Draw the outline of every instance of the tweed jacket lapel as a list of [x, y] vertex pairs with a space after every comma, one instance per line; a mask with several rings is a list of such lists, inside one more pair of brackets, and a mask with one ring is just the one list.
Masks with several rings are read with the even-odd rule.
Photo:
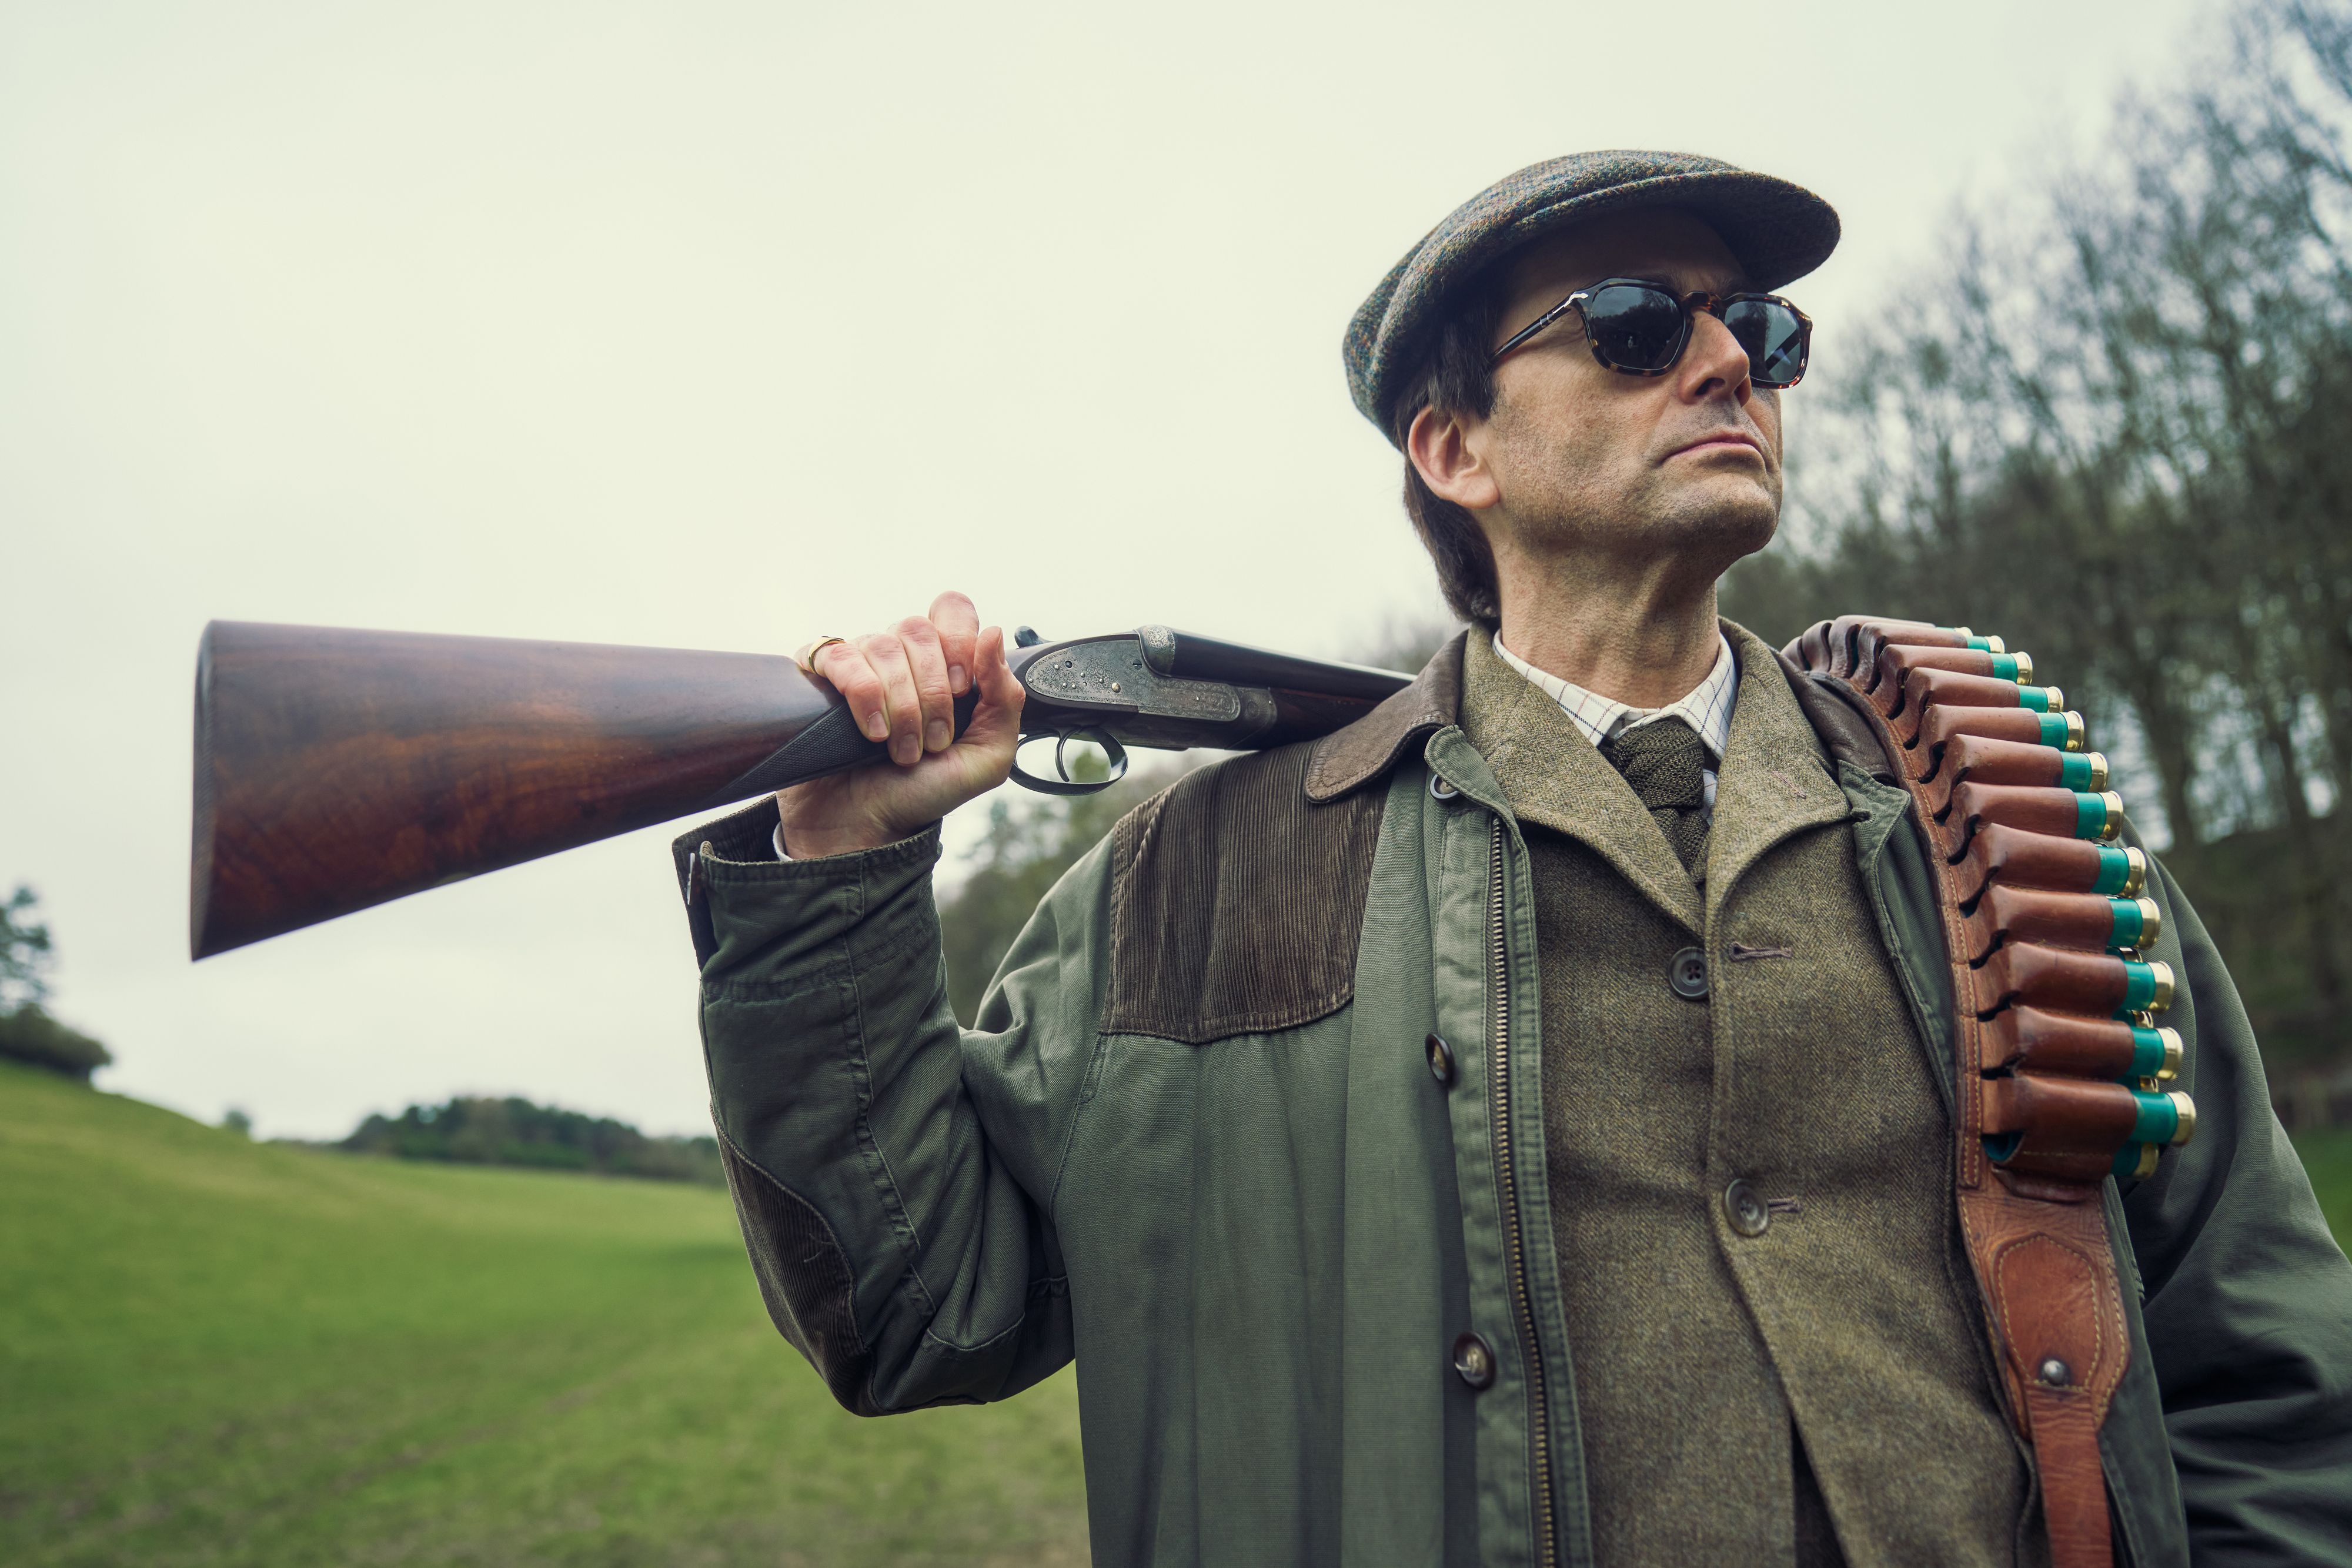
[[1822, 745], [1801, 707], [1772, 650], [1751, 633], [1727, 621], [1721, 625], [1741, 670], [1726, 753], [1722, 761], [1709, 839], [1706, 894], [1708, 912], [1718, 909], [1741, 875], [1778, 842], [1804, 829], [1843, 821], [1849, 808], [1845, 797], [1821, 761]]
[[1552, 698], [1507, 665], [1494, 650], [1491, 634], [1473, 629], [1465, 651], [1460, 721], [1466, 738], [1486, 761], [1517, 818], [1578, 839], [1601, 855], [1659, 908], [1695, 935], [1701, 933], [1704, 908], [1697, 890], [1651, 816], [1618, 771], [1607, 762]]

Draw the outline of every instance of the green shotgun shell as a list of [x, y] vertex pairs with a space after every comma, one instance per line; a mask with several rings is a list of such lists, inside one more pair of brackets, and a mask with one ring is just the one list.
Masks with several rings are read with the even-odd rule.
[[2161, 915], [2154, 901], [2142, 897], [2131, 899], [2114, 899], [2110, 900], [2113, 923], [2108, 946], [2111, 949], [2134, 949], [2155, 944], [2161, 933]]
[[2166, 1145], [2172, 1143], [2179, 1124], [2179, 1109], [2170, 1094], [2133, 1091], [2137, 1111], [2137, 1123], [2130, 1135], [2131, 1141], [2147, 1144]]
[[2076, 796], [2077, 821], [2074, 836], [2080, 839], [2105, 841], [2111, 841], [2119, 833], [2123, 814], [2123, 805], [2120, 795], [2114, 791], [2078, 792]]
[[1941, 629], [1965, 638], [1965, 646], [1972, 650], [1997, 654], [2004, 653], [2006, 650], [2003, 639], [1998, 636], [1979, 636], [1973, 634], [1971, 629], [1965, 627], [1954, 627]]
[[2049, 714], [2063, 713], [2064, 704], [2062, 689], [2056, 686], [2020, 685], [2019, 690], [2020, 706]]
[[1994, 652], [1991, 655], [1992, 673], [1997, 677], [2017, 681], [2021, 684], [2031, 683], [2033, 674], [2033, 665], [2031, 656], [2021, 652], [2014, 654]]
[[2040, 713], [2040, 743], [2071, 752], [2083, 751], [2085, 742], [2085, 729], [2081, 715], [2072, 711], [2060, 713]]
[[2159, 1149], [2156, 1145], [2127, 1142], [2118, 1152], [2112, 1166], [2113, 1174], [2119, 1178], [2143, 1179], [2154, 1174], [2158, 1164]]
[[2060, 785], [2072, 789], [2095, 791], [2105, 790], [2109, 780], [2109, 765], [2103, 754], [2096, 752], [2077, 752], [2062, 756]]
[[2182, 1055], [2181, 1038], [2178, 1031], [2169, 1028], [2152, 1028], [2135, 1024], [2130, 1027], [2134, 1042], [2134, 1056], [2126, 1077], [2131, 1080], [2168, 1082], [2177, 1076]]
[[2126, 1012], [2160, 1012], [2169, 1006], [2174, 988], [2174, 977], [2169, 966], [2160, 961], [2126, 960], [2124, 964], [2126, 984], [2122, 1010]]
[[2146, 860], [2144, 853], [2137, 848], [2101, 846], [2099, 850], [2100, 869], [2092, 892], [2116, 897], [2137, 897], [2145, 887]]

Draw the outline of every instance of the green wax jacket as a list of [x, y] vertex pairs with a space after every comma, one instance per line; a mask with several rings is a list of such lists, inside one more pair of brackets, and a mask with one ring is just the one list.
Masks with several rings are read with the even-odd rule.
[[[715, 1118], [751, 1256], [772, 1315], [846, 1407], [866, 1415], [1010, 1396], [1076, 1357], [1094, 1554], [1101, 1563], [1587, 1564], [1592, 1557], [1561, 1292], [1549, 1244], [1535, 921], [1528, 848], [1494, 776], [1460, 729], [1463, 649], [1457, 642], [1380, 711], [1327, 740], [1204, 768], [1138, 810], [1055, 887], [1013, 949], [970, 1031], [948, 1006], [930, 880], [937, 831], [864, 854], [778, 862], [772, 801], [684, 836], [676, 853], [701, 967], [701, 1016]], [[2252, 1036], [2218, 954], [2176, 884], [2156, 870], [2164, 958], [2183, 979], [2174, 1009], [2200, 1131], [2148, 1180], [2109, 1193], [2134, 1351], [2101, 1440], [2126, 1562], [2352, 1563], [2352, 1274], [2273, 1114]], [[1893, 769], [1831, 687], [1788, 673], [1836, 771], [1869, 908], [1843, 913], [1873, 925], [1949, 1080], [1949, 987], [1927, 859]]]

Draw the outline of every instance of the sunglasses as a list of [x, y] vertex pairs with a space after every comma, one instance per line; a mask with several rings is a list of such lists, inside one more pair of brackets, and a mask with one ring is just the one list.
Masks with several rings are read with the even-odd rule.
[[1694, 292], [1681, 297], [1661, 285], [1636, 279], [1610, 278], [1573, 293], [1503, 343], [1489, 358], [1489, 368], [1571, 310], [1579, 317], [1594, 359], [1608, 369], [1633, 375], [1662, 376], [1675, 366], [1691, 340], [1694, 314], [1702, 310], [1720, 319], [1748, 357], [1752, 385], [1776, 391], [1796, 385], [1806, 371], [1812, 322], [1789, 300], [1768, 294]]

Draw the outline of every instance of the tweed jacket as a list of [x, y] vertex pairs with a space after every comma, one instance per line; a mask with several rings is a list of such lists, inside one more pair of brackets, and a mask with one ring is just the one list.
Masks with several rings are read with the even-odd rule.
[[[1592, 1564], [1614, 1549], [1593, 1483], [1614, 1487], [1580, 1418], [1579, 1355], [1593, 1298], [1564, 1275], [1557, 1207], [1553, 1059], [1581, 1046], [1552, 1025], [1580, 955], [1542, 949], [1536, 805], [1523, 821], [1489, 757], [1465, 734], [1465, 643], [1457, 640], [1405, 691], [1335, 737], [1202, 769], [1139, 808], [1054, 889], [1013, 949], [969, 1031], [949, 1009], [929, 880], [937, 831], [859, 855], [777, 862], [772, 802], [684, 836], [676, 855], [701, 968], [701, 1017], [715, 1119], [754, 1270], [772, 1317], [845, 1406], [866, 1415], [1008, 1396], [1076, 1358], [1094, 1555], [1101, 1563]], [[2158, 868], [2154, 884], [2200, 1133], [2147, 1181], [2108, 1191], [2133, 1354], [2100, 1441], [2127, 1562], [2352, 1562], [2352, 1275], [2273, 1115], [2243, 1011], [2194, 912]], [[1815, 744], [1755, 761], [1796, 787], [1750, 863], [1838, 834], [1843, 897], [1816, 915], [1875, 946], [1907, 1030], [1884, 1050], [1924, 1057], [1928, 1085], [1952, 1084], [1948, 987], [1927, 863], [1892, 767], [1843, 699], [1727, 626], [1744, 667], [1804, 718]], [[1805, 984], [1803, 957], [1748, 966], [1734, 949], [1772, 946], [1783, 915], [1742, 922], [1737, 798], [1720, 810], [1694, 944], [1720, 987]], [[1857, 1564], [1898, 1548], [1853, 1500], [1849, 1460], [1825, 1458], [1821, 1484]], [[1788, 1386], [1806, 1427], [1805, 1392], [1852, 1373], [1821, 1345]], [[1915, 1145], [1921, 1099], [1907, 1089], [1887, 1121], [1897, 1151]], [[1953, 1459], [1896, 1440], [1883, 1480]], [[1760, 1529], [1746, 1558], [1787, 1560], [1787, 1538]], [[1801, 1248], [1796, 1220], [1753, 1239]], [[1763, 1170], [1802, 1151], [1736, 1152]], [[2002, 1491], [1985, 1448], [1972, 1474]]]

